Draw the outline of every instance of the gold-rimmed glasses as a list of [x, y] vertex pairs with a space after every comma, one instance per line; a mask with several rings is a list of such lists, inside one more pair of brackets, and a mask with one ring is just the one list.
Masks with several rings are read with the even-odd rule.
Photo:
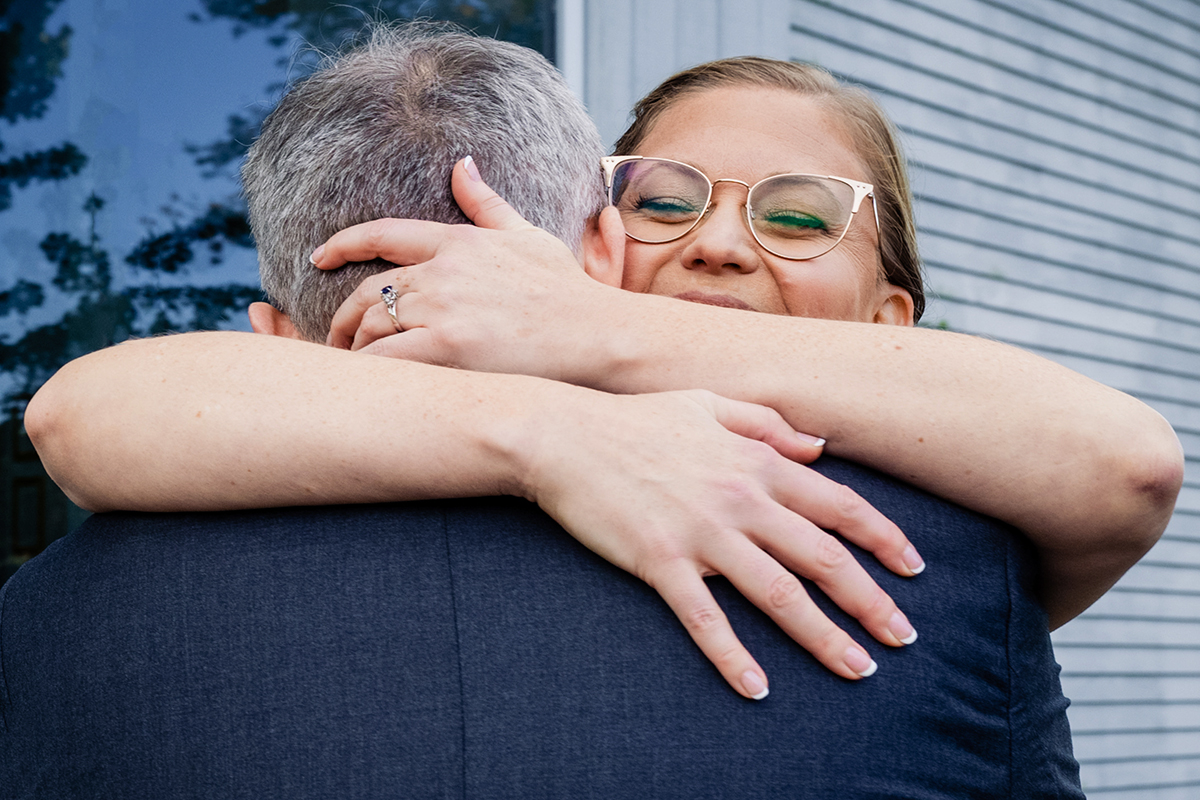
[[[845, 178], [798, 173], [774, 175], [752, 185], [729, 177], [712, 180], [694, 166], [669, 159], [637, 156], [613, 156], [601, 158], [609, 202], [619, 209], [628, 237], [647, 243], [665, 243], [681, 238], [699, 225], [708, 213], [715, 183], [732, 182], [747, 187], [746, 220], [753, 237], [766, 251], [789, 260], [809, 260], [829, 252], [841, 242], [864, 198], [871, 197], [874, 210], [873, 185]], [[875, 209], [875, 222], [878, 234], [878, 213]]]

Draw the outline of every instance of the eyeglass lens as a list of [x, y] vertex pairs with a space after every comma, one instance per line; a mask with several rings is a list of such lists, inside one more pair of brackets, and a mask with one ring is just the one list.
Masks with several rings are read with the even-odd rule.
[[[799, 259], [811, 258], [828, 251], [839, 242], [852, 215], [854, 190], [847, 184], [824, 177], [788, 174], [772, 177], [756, 185], [747, 200], [753, 234], [766, 249], [784, 257]], [[669, 161], [648, 158], [620, 163], [613, 173], [612, 202], [620, 211], [626, 230], [633, 238], [650, 243], [660, 243], [679, 238], [691, 230], [705, 212], [712, 186], [704, 174], [689, 166]]]

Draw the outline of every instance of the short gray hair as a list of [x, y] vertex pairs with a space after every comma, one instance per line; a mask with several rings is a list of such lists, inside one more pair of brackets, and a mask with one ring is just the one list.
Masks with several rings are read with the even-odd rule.
[[332, 234], [350, 225], [383, 217], [414, 218], [449, 223], [468, 222], [451, 195], [449, 177], [455, 161], [472, 154], [485, 180], [529, 221], [560, 238], [577, 253], [586, 221], [604, 206], [604, 193], [598, 162], [604, 150], [595, 125], [554, 67], [532, 50], [431, 22], [374, 27], [364, 43], [337, 57], [290, 89], [267, 119], [241, 170], [258, 253], [263, 288], [273, 305], [289, 315], [303, 338], [323, 342], [336, 309], [365, 276], [394, 266], [382, 260], [350, 265], [326, 273], [309, 263], [309, 254]]

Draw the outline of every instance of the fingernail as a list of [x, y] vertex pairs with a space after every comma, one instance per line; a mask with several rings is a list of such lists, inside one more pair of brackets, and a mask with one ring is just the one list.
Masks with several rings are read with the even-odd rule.
[[902, 552], [902, 560], [913, 575], [919, 574], [924, 571], [926, 565], [922, 558], [911, 544]]
[[769, 690], [760, 676], [752, 670], [747, 670], [742, 677], [744, 690], [755, 700], [761, 700], [768, 696]]
[[322, 244], [310, 255], [310, 261], [315, 267], [325, 252], [325, 245]]
[[864, 678], [869, 677], [875, 673], [878, 667], [876, 663], [865, 651], [858, 647], [854, 646], [847, 648], [844, 661], [855, 673]]
[[481, 176], [475, 163], [471, 155], [467, 155], [463, 161], [464, 167], [472, 181], [481, 181]]
[[917, 633], [911, 624], [901, 612], [897, 611], [892, 616], [889, 622], [889, 631], [899, 639], [901, 643], [907, 645], [916, 641], [917, 637]]
[[797, 432], [796, 435], [800, 440], [806, 443], [817, 447], [821, 447], [825, 445], [826, 439], [803, 433]]

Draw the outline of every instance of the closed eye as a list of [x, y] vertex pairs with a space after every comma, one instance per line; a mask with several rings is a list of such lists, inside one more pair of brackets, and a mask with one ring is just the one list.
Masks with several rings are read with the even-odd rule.
[[692, 221], [698, 216], [699, 210], [695, 204], [683, 198], [666, 196], [636, 197], [632, 204], [632, 211], [640, 216], [648, 217], [656, 221], [666, 223]]
[[756, 220], [760, 228], [767, 229], [774, 233], [785, 234], [789, 231], [801, 232], [806, 231], [822, 231], [827, 230], [827, 225], [822, 219], [814, 215], [798, 211], [780, 210], [763, 215]]

